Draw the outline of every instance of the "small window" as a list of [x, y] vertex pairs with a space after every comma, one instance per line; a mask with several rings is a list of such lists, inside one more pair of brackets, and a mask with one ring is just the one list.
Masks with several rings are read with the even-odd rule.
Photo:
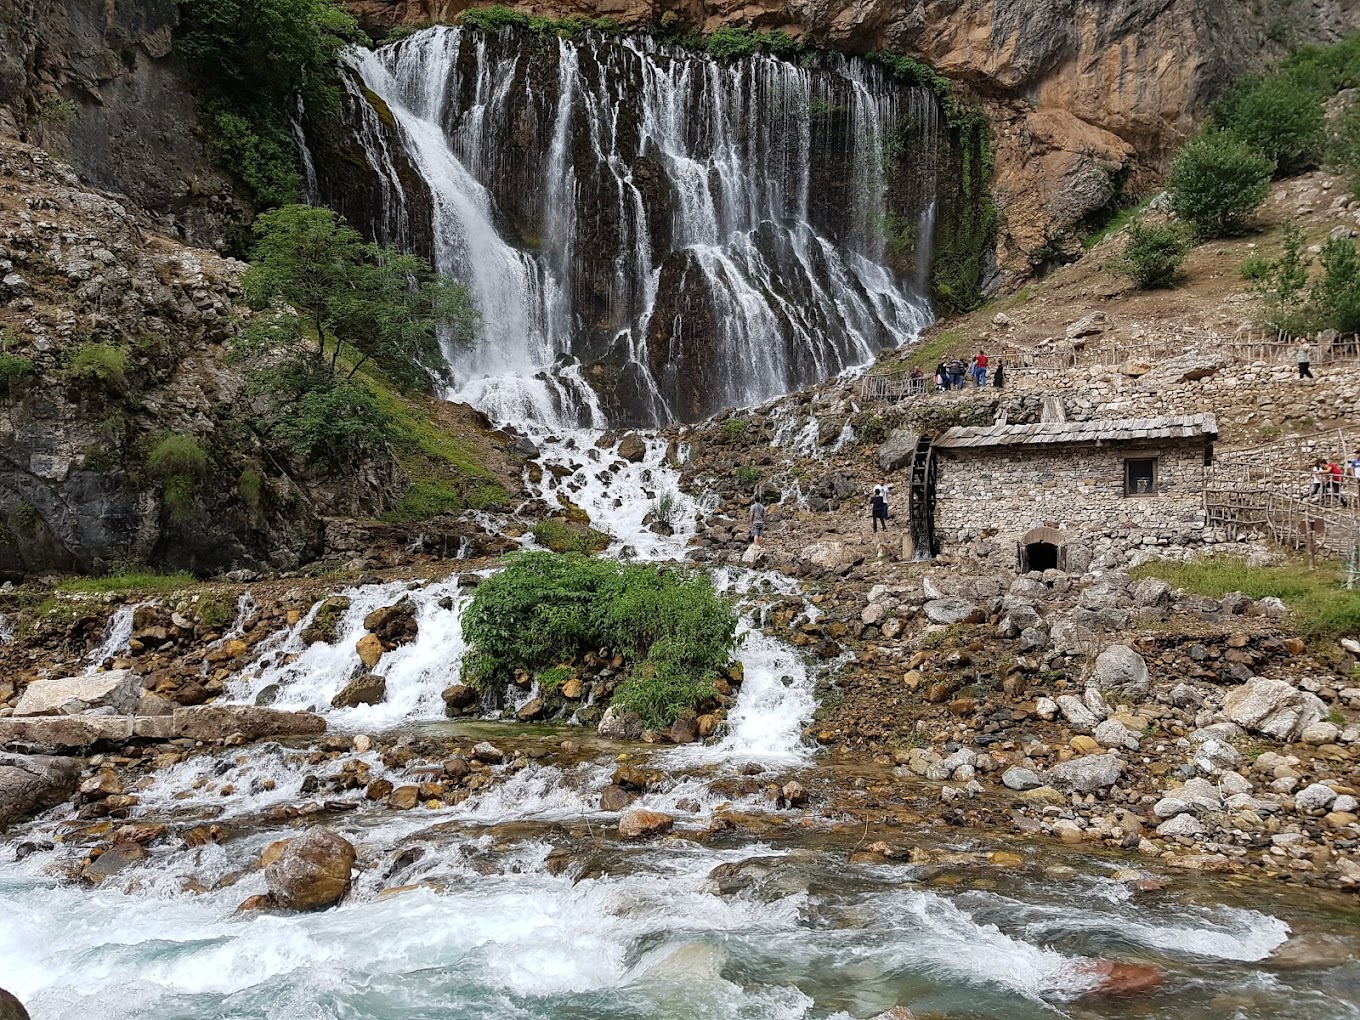
[[1125, 460], [1125, 495], [1130, 496], [1155, 494], [1157, 483], [1157, 458], [1131, 458]]

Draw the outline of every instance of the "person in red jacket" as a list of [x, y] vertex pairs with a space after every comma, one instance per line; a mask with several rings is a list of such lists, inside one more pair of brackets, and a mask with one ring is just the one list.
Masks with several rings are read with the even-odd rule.
[[1343, 471], [1339, 464], [1334, 461], [1328, 461], [1326, 468], [1328, 484], [1327, 490], [1328, 494], [1328, 502], [1340, 501], [1342, 488]]
[[987, 370], [989, 363], [988, 358], [984, 350], [980, 349], [973, 361], [972, 370], [973, 379], [976, 388], [985, 388], [987, 379]]

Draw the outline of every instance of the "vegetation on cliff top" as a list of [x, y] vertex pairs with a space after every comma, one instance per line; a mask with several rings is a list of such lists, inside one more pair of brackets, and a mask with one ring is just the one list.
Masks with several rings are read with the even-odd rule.
[[614, 692], [613, 704], [618, 710], [637, 712], [646, 726], [661, 728], [714, 695], [714, 680], [731, 662], [737, 646], [737, 615], [704, 575], [683, 570], [542, 552], [518, 553], [507, 568], [479, 585], [463, 618], [464, 634], [471, 648], [462, 665], [462, 681], [483, 691], [510, 683], [519, 669], [538, 676], [604, 647], [624, 657], [627, 674]]

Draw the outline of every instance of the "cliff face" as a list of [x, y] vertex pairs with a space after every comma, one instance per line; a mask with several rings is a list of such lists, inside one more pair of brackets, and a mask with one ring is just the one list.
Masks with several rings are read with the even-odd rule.
[[[1068, 234], [1080, 220], [1109, 201], [1130, 177], [1155, 176], [1198, 124], [1213, 96], [1228, 82], [1281, 56], [1290, 42], [1328, 41], [1360, 28], [1360, 7], [1345, 0], [1318, 0], [1309, 6], [1245, 0], [694, 0], [553, 0], [511, 4], [527, 14], [607, 16], [630, 28], [707, 32], [725, 26], [783, 30], [817, 44], [859, 53], [883, 48], [916, 56], [969, 87], [983, 102], [993, 122], [997, 172], [995, 187], [1003, 225], [999, 254], [1002, 268], [1021, 272], [1076, 244]], [[473, 4], [465, 0], [347, 0], [348, 7], [376, 34], [392, 26], [448, 21]]]
[[173, 52], [173, 35], [180, 22], [177, 0], [0, 0], [0, 135], [37, 145], [69, 161], [87, 184], [123, 194], [155, 219], [158, 229], [193, 244], [224, 249], [232, 227], [249, 221], [249, 210], [235, 194], [231, 180], [207, 158], [196, 134], [200, 113], [193, 82]]

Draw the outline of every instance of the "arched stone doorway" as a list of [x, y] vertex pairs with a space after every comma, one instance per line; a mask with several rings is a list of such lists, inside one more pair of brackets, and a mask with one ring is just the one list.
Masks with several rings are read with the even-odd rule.
[[1065, 569], [1066, 553], [1066, 536], [1059, 530], [1047, 527], [1039, 527], [1031, 530], [1024, 535], [1018, 544], [1019, 568], [1021, 572], [1040, 571], [1051, 569]]

